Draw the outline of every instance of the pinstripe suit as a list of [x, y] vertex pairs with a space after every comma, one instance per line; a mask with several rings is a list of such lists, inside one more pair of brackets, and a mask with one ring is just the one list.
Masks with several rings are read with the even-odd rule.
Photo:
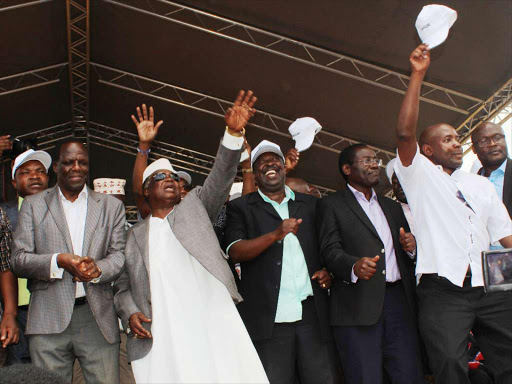
[[[174, 208], [173, 213], [168, 216], [168, 221], [177, 239], [190, 254], [194, 257], [215, 277], [225, 285], [235, 303], [239, 303], [242, 299], [237, 290], [233, 275], [227, 261], [227, 257], [221, 249], [212, 225], [219, 213], [227, 197], [236, 173], [236, 166], [240, 157], [240, 151], [228, 149], [221, 145], [213, 168], [203, 186], [194, 189]], [[152, 318], [150, 283], [149, 278], [149, 254], [148, 250], [149, 224], [150, 215], [145, 220], [132, 227], [128, 233], [126, 252], [126, 263], [124, 271], [115, 284], [115, 303], [118, 314], [126, 325], [132, 313], [143, 312], [147, 317]], [[130, 337], [127, 343], [128, 357], [129, 361], [140, 359], [147, 355], [152, 347], [152, 339], [137, 339]], [[151, 323], [143, 323], [147, 329], [151, 330]]]

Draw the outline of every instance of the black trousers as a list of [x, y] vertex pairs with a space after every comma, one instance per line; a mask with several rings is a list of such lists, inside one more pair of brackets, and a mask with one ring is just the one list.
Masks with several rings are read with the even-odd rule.
[[424, 382], [422, 375], [416, 320], [409, 306], [403, 284], [399, 281], [392, 284], [387, 284], [382, 312], [376, 324], [356, 326], [334, 326], [333, 331], [336, 344], [339, 350], [345, 377], [345, 384], [381, 384], [383, 380], [383, 372], [385, 371], [390, 382], [394, 384], [420, 384]]
[[274, 323], [272, 338], [253, 342], [271, 384], [294, 384], [298, 381], [302, 384], [332, 384], [337, 383], [337, 374], [335, 365], [334, 348], [333, 342], [323, 342], [317, 314], [313, 297], [302, 302], [303, 311], [302, 320], [291, 323]]
[[428, 353], [430, 366], [434, 373], [436, 384], [469, 384], [467, 351], [469, 332], [472, 330], [485, 359], [485, 363], [494, 372], [496, 384], [512, 384], [512, 292], [485, 293], [482, 287], [471, 287], [469, 278], [465, 279], [463, 287], [458, 287], [446, 279], [435, 275], [423, 275], [417, 290], [419, 299], [419, 327]]

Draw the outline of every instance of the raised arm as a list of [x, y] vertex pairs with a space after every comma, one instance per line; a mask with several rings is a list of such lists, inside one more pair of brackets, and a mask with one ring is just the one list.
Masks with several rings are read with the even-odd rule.
[[243, 196], [250, 193], [258, 191], [257, 189], [252, 168], [251, 161], [251, 147], [246, 138], [244, 144], [245, 149], [248, 154], [248, 158], [241, 163], [243, 180], [242, 195]]
[[257, 99], [250, 90], [246, 92], [241, 89], [232, 107], [227, 110], [225, 116], [226, 129], [222, 143], [219, 148], [213, 168], [209, 175], [204, 182], [203, 187], [198, 189], [198, 196], [206, 209], [212, 222], [214, 222], [227, 198], [235, 177], [240, 157], [241, 150], [244, 140], [244, 133], [246, 125], [255, 112], [254, 106]]
[[430, 63], [430, 52], [427, 45], [421, 43], [411, 54], [409, 60], [411, 65], [412, 71], [408, 88], [401, 106], [400, 112], [398, 117], [397, 134], [397, 144], [399, 156], [401, 161], [404, 166], [409, 166], [412, 162], [417, 150], [416, 137], [417, 124], [419, 111], [419, 102], [421, 86], [423, 80]]
[[137, 107], [137, 119], [133, 114], [131, 117], [137, 129], [139, 140], [138, 151], [132, 177], [132, 187], [135, 201], [139, 212], [144, 219], [150, 212], [149, 206], [144, 198], [142, 190], [142, 181], [143, 173], [148, 164], [148, 157], [152, 142], [155, 138], [158, 132], [159, 127], [164, 123], [161, 119], [155, 126], [154, 121], [154, 112], [153, 107], [150, 106], [149, 113], [145, 104], [143, 104], [142, 109]]

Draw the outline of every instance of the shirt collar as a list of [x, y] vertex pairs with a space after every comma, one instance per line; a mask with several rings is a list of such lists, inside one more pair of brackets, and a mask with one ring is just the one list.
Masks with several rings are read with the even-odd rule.
[[[295, 199], [295, 194], [289, 187], [285, 185], [285, 197], [281, 203], [281, 204], [286, 203], [290, 200], [290, 199], [294, 201]], [[258, 192], [264, 201], [268, 203], [277, 203], [269, 198], [259, 189], [258, 188]]]
[[[356, 199], [360, 200], [362, 199], [368, 202], [365, 195], [361, 192], [352, 187], [349, 183], [347, 183], [347, 187], [351, 190], [354, 195], [355, 195]], [[375, 201], [377, 200], [377, 196], [373, 188], [372, 189], [372, 195], [370, 199], [370, 203], [372, 200]]]
[[[491, 172], [490, 176], [498, 174], [504, 174], [506, 170], [506, 167], [508, 158], [506, 158], [502, 164], [501, 163], [500, 167], [495, 170]], [[479, 175], [483, 176], [485, 171], [484, 170], [483, 166], [478, 173]]]
[[[75, 202], [82, 199], [87, 199], [88, 195], [88, 192], [87, 185], [85, 184], [82, 190], [79, 194], [77, 200], [76, 198]], [[66, 202], [72, 203], [72, 202], [66, 199], [61, 190], [60, 187], [57, 187], [59, 192], [59, 196], [61, 200], [61, 201]]]

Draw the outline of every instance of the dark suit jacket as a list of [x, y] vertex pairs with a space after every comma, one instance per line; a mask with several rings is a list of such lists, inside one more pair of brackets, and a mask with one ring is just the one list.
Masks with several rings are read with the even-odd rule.
[[[283, 245], [282, 241], [273, 244], [263, 253], [254, 259], [248, 262], [241, 263], [241, 279], [237, 281], [240, 293], [245, 301], [238, 305], [238, 310], [253, 341], [271, 338], [277, 308], [277, 304], [281, 280]], [[282, 220], [271, 204], [265, 202], [257, 191], [229, 202], [227, 208], [227, 221], [224, 236], [224, 244], [225, 248], [234, 241], [241, 239], [253, 239], [274, 230], [281, 224]], [[317, 271], [323, 268], [319, 254], [315, 225], [316, 197], [295, 192], [295, 201], [290, 199], [288, 203], [290, 218], [302, 218], [297, 236], [303, 251], [310, 277]], [[328, 296], [326, 291], [320, 288], [316, 281], [312, 281], [313, 294], [323, 336], [326, 340], [330, 338], [330, 331], [328, 323]]]
[[[322, 258], [328, 270], [335, 275], [331, 289], [331, 309], [330, 320], [332, 326], [348, 326], [371, 325], [376, 323], [382, 311], [385, 291], [385, 274], [386, 264], [384, 246], [375, 228], [349, 188], [326, 197], [318, 201], [317, 216], [317, 222]], [[411, 311], [415, 309], [415, 281], [413, 260], [403, 251], [399, 239], [399, 230], [401, 226], [408, 232], [409, 228], [401, 207], [397, 202], [383, 196], [378, 196], [379, 203], [385, 215], [391, 231], [398, 265]], [[351, 273], [353, 265], [362, 257], [374, 257], [380, 255], [375, 275], [368, 281], [359, 279], [355, 284], [351, 283]]]
[[18, 199], [15, 200], [0, 204], [0, 208], [2, 208], [9, 218], [13, 233], [16, 228], [17, 223], [18, 219]]
[[512, 218], [512, 159], [507, 159], [507, 163], [505, 173], [504, 179], [503, 196], [503, 202], [507, 209], [511, 218]]

